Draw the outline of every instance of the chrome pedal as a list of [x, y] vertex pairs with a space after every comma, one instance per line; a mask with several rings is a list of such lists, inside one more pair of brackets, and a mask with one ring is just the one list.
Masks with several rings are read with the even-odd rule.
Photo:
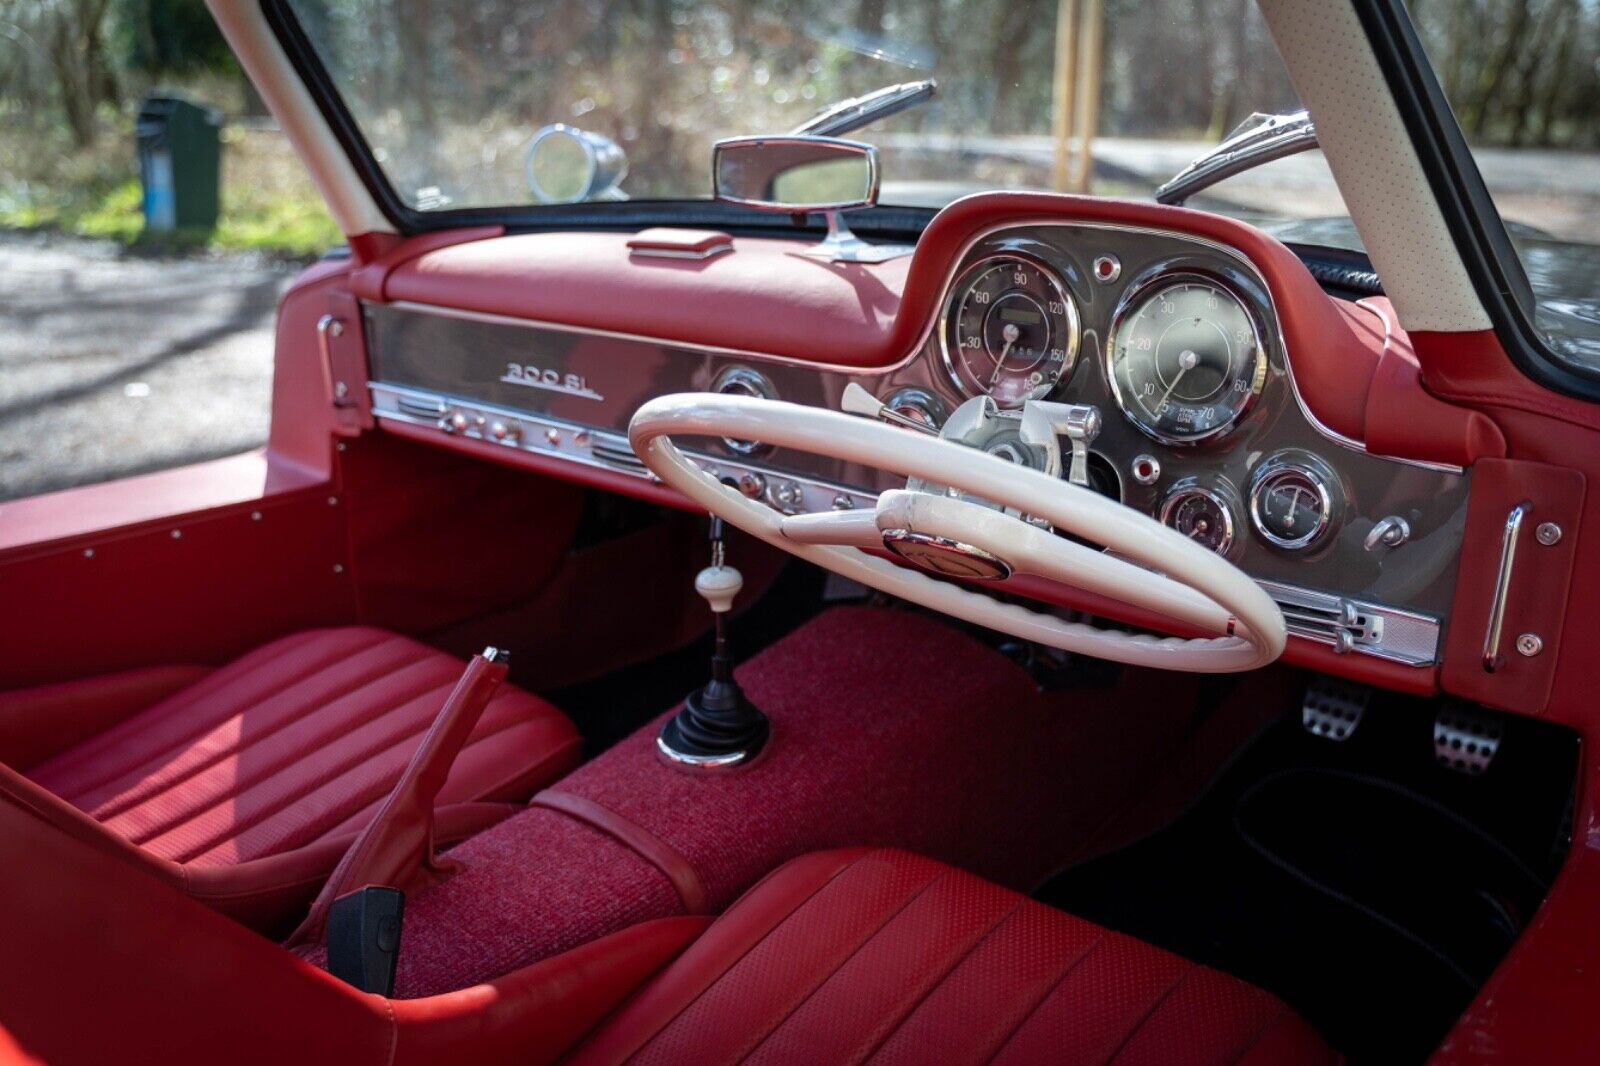
[[1309, 683], [1302, 704], [1302, 726], [1312, 734], [1338, 743], [1349, 739], [1360, 723], [1371, 697], [1371, 690], [1366, 686], [1329, 677], [1318, 676]]
[[1436, 717], [1433, 730], [1435, 760], [1442, 766], [1474, 776], [1482, 774], [1489, 768], [1500, 746], [1504, 728], [1498, 717], [1483, 711], [1459, 706], [1442, 709]]

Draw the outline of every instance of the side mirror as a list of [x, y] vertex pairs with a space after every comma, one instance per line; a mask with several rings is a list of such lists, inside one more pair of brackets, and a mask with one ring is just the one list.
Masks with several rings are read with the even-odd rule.
[[714, 144], [712, 164], [714, 198], [720, 201], [741, 206], [792, 213], [807, 212], [834, 212], [875, 205], [878, 193], [878, 162], [876, 149], [871, 145], [820, 136], [791, 135], [726, 139]]
[[596, 200], [623, 200], [628, 198], [617, 188], [627, 173], [627, 158], [623, 149], [605, 135], [558, 123], [543, 127], [534, 136], [526, 152], [525, 171], [530, 191], [541, 204], [562, 204]]

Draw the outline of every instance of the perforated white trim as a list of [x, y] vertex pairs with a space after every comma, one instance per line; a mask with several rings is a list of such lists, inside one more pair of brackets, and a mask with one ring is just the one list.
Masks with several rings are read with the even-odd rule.
[[1321, 146], [1358, 231], [1403, 326], [1409, 330], [1476, 331], [1492, 326], [1464, 267], [1367, 38], [1348, 0], [1257, 0], [1300, 97], [1313, 116]]

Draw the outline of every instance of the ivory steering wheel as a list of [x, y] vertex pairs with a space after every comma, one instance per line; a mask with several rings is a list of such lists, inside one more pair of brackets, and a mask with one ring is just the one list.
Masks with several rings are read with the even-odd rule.
[[[1130, 664], [1196, 672], [1244, 671], [1267, 665], [1281, 654], [1287, 636], [1282, 612], [1260, 586], [1231, 563], [1140, 512], [1072, 483], [963, 445], [836, 411], [753, 397], [691, 392], [654, 398], [637, 409], [628, 429], [632, 449], [665, 484], [742, 530], [799, 557], [886, 593], [1009, 635], [1069, 651]], [[880, 469], [995, 502], [1111, 550], [1103, 553], [991, 507], [952, 495], [910, 490], [884, 491], [875, 509], [784, 515], [718, 481], [676, 447], [673, 436], [751, 440]], [[1207, 634], [1199, 637], [1159, 636], [1075, 622], [992, 598], [926, 572], [978, 581], [1003, 592], [1013, 576], [1034, 575], [1100, 594], [1170, 620], [1179, 631]], [[904, 567], [863, 549], [890, 549], [919, 568]]]

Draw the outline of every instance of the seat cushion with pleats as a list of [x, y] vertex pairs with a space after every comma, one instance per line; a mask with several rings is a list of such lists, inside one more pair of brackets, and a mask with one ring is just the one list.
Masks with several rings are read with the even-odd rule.
[[572, 1057], [579, 1063], [928, 1063], [1312, 1064], [1337, 1061], [1313, 1030], [1273, 996], [1232, 977], [1095, 925], [943, 864], [904, 852], [878, 848], [815, 853], [782, 866], [733, 905], [706, 933], [611, 1017]]
[[[188, 687], [28, 771], [27, 777], [157, 858], [199, 867], [249, 862], [354, 833], [366, 824], [403, 770], [464, 669], [463, 662], [405, 637], [366, 626], [300, 632], [260, 647]], [[504, 684], [485, 710], [438, 799], [438, 805], [522, 799], [577, 765], [581, 742], [571, 722], [547, 702]]]

